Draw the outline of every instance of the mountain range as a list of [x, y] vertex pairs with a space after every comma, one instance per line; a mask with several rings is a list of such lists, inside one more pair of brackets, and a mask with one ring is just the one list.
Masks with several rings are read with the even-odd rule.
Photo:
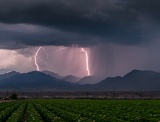
[[98, 83], [93, 85], [91, 89], [98, 90], [101, 88], [101, 90], [106, 90], [111, 91], [109, 90], [116, 91], [159, 91], [160, 89], [160, 73], [155, 72], [151, 71], [146, 71], [134, 70], [127, 74], [123, 77], [118, 76], [118, 77], [107, 78], [104, 80]]
[[[160, 73], [155, 72], [151, 71], [146, 71], [134, 70], [122, 77], [119, 76], [115, 77], [109, 77], [98, 83], [94, 84], [88, 84], [87, 81], [88, 83], [87, 79], [86, 82], [87, 83], [80, 83], [81, 80], [77, 82], [73, 81], [71, 81], [76, 83], [73, 83], [69, 82], [65, 79], [69, 78], [77, 80], [76, 77], [71, 76], [61, 77], [60, 75], [47, 71], [40, 72], [34, 71], [26, 73], [20, 73], [13, 71], [5, 74], [1, 74], [0, 77], [0, 90], [12, 89], [13, 90], [18, 90], [25, 91], [23, 90], [32, 91], [160, 91]], [[93, 77], [89, 79], [93, 79], [95, 77]], [[84, 78], [86, 79], [88, 78], [86, 77]]]
[[49, 71], [45, 70], [41, 72], [47, 75], [51, 75], [49, 76], [59, 79], [63, 78], [65, 76], [62, 76], [57, 73], [56, 73]]
[[[7, 75], [9, 76], [0, 80], [0, 89], [5, 90], [3, 89], [8, 89], [25, 90], [45, 90], [52, 89], [53, 91], [56, 90], [66, 90], [66, 88], [69, 88], [76, 85], [77, 84], [75, 84], [58, 79], [46, 74], [41, 72], [33, 71], [34, 72], [24, 73], [15, 73], [15, 75]], [[12, 72], [8, 74], [12, 74], [14, 72]], [[2, 74], [1, 77], [3, 76]], [[4, 75], [6, 75], [5, 73]]]

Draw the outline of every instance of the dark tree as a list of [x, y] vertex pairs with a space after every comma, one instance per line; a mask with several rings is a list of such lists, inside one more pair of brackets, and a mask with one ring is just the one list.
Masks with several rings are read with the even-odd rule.
[[13, 100], [17, 100], [18, 98], [18, 97], [16, 93], [12, 93], [11, 98]]

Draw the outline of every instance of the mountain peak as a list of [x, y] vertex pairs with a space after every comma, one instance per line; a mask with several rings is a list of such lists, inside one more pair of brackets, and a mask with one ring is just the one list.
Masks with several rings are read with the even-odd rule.
[[4, 74], [18, 74], [20, 73], [15, 71], [11, 71], [6, 73]]
[[147, 71], [135, 70], [130, 71], [132, 72], [127, 73], [124, 77], [138, 76], [146, 75], [157, 74], [157, 72], [151, 71]]
[[86, 76], [84, 77], [80, 80], [76, 83], [83, 85], [84, 84], [95, 84], [99, 82], [99, 78], [98, 80], [95, 76]]
[[41, 72], [47, 75], [51, 75], [49, 76], [60, 79], [64, 76], [62, 76], [57, 73], [52, 72], [50, 71], [44, 70]]
[[10, 77], [14, 76], [15, 75], [19, 74], [21, 73], [14, 71], [13, 71], [3, 74], [0, 75], [0, 80]]
[[18, 75], [12, 75], [8, 76], [10, 75], [5, 75], [1, 78], [0, 76], [0, 89], [4, 89], [8, 88], [13, 89], [29, 89], [46, 90], [44, 89], [53, 90], [58, 89], [63, 90], [61, 89], [66, 89], [72, 85], [75, 85], [70, 83], [69, 83], [65, 81], [51, 77], [51, 76], [41, 72], [37, 71], [31, 71], [33, 72], [23, 73], [22, 73]]
[[24, 74], [45, 74], [43, 72], [37, 71], [33, 71], [29, 72]]
[[75, 83], [81, 79], [82, 78], [78, 77], [72, 75], [68, 75], [64, 77], [63, 76], [62, 80]]

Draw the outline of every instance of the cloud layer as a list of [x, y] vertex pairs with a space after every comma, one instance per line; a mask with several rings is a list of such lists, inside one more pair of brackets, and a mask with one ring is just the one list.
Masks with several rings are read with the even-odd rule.
[[[61, 45], [70, 46], [74, 44], [76, 45], [85, 46], [105, 42], [124, 44], [141, 44], [156, 38], [160, 29], [159, 26], [159, 22], [160, 18], [159, 14], [160, 8], [160, 0], [118, 0], [84, 0], [86, 1], [78, 0], [26, 0], [1, 0], [0, 3], [0, 42], [1, 48], [23, 48], [29, 45], [31, 46], [44, 45]], [[12, 43], [12, 47], [10, 46]]]

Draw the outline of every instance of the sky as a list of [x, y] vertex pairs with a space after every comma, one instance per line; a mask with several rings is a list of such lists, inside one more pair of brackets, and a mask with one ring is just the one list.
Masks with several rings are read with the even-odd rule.
[[37, 69], [34, 56], [40, 46], [46, 50], [41, 49], [37, 56], [37, 62], [41, 71], [46, 70], [52, 71], [60, 74], [61, 75], [73, 75], [83, 77], [87, 75], [86, 65], [87, 67], [86, 59], [86, 55], [82, 48], [84, 48], [88, 55], [88, 64], [91, 75], [103, 78], [121, 75], [122, 76], [134, 69], [145, 70], [151, 70], [160, 72], [160, 42], [159, 38], [160, 26], [160, 0], [80, 0], [13, 0], [0, 0], [0, 74], [14, 70], [20, 72], [29, 72]]

